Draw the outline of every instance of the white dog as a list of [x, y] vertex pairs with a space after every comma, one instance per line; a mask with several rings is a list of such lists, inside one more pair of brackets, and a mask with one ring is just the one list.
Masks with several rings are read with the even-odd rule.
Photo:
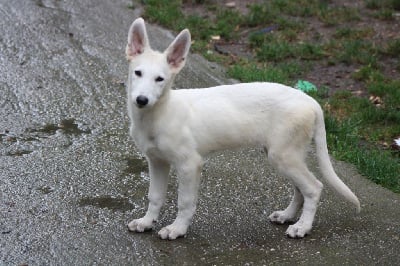
[[332, 187], [360, 211], [360, 204], [357, 198], [352, 192], [339, 178], [334, 171], [328, 154], [323, 113], [317, 102], [299, 90], [275, 83], [253, 83], [229, 85], [200, 89], [171, 90], [174, 79], [185, 64], [191, 42], [190, 34], [187, 29], [183, 30], [162, 54], [150, 48], [144, 21], [141, 17], [134, 21], [129, 30], [126, 56], [130, 63], [127, 90], [127, 100], [129, 116], [131, 121], [130, 132], [137, 146], [148, 159], [150, 180], [148, 209], [144, 217], [131, 221], [128, 225], [129, 230], [139, 232], [151, 229], [165, 200], [170, 166], [176, 169], [179, 181], [178, 206], [178, 213], [174, 222], [160, 230], [158, 234], [163, 239], [174, 239], [185, 235], [195, 212], [198, 195], [203, 156], [217, 150], [249, 146], [262, 146], [268, 152], [268, 161], [294, 184], [293, 199], [285, 210], [273, 212], [269, 217], [272, 222], [283, 223], [294, 220], [299, 210], [303, 207], [302, 214], [296, 223], [288, 227], [286, 233], [289, 237], [301, 238], [310, 232], [323, 186], [308, 169], [305, 160], [307, 148], [314, 138], [319, 165], [323, 176]]

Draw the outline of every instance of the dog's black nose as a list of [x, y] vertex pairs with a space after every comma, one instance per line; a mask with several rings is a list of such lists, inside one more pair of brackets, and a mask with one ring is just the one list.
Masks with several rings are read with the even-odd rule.
[[147, 105], [149, 100], [148, 99], [146, 96], [140, 95], [136, 98], [136, 103], [137, 103], [139, 107], [143, 107]]

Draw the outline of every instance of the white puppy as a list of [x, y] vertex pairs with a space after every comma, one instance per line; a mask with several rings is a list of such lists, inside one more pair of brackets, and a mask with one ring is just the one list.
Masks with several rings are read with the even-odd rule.
[[323, 114], [319, 105], [315, 100], [298, 90], [275, 83], [253, 83], [229, 85], [202, 89], [171, 90], [174, 79], [184, 65], [191, 45], [191, 38], [188, 30], [183, 30], [163, 53], [155, 51], [150, 48], [144, 21], [140, 17], [134, 21], [129, 30], [126, 56], [130, 63], [127, 90], [127, 100], [129, 116], [131, 121], [130, 132], [137, 146], [146, 157], [149, 165], [150, 180], [148, 209], [144, 217], [131, 221], [128, 225], [129, 230], [139, 232], [151, 229], [165, 200], [170, 166], [176, 169], [179, 182], [178, 213], [174, 222], [160, 230], [158, 234], [163, 239], [173, 239], [185, 235], [195, 212], [198, 194], [203, 157], [212, 151], [247, 146], [262, 146], [267, 150], [269, 162], [294, 184], [294, 195], [292, 201], [285, 210], [273, 212], [269, 217], [272, 222], [283, 223], [294, 220], [299, 210], [303, 207], [302, 214], [296, 223], [288, 227], [286, 234], [294, 238], [303, 237], [310, 232], [323, 186], [308, 169], [305, 162], [306, 150], [313, 138], [315, 142], [317, 158], [323, 176], [332, 187], [360, 211], [360, 204], [357, 198], [352, 192], [339, 178], [334, 171], [328, 154]]

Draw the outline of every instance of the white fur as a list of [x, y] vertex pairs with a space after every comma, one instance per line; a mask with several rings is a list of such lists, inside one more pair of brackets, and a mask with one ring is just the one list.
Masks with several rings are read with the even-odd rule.
[[292, 181], [294, 188], [294, 196], [286, 210], [273, 212], [269, 217], [272, 222], [283, 223], [295, 220], [298, 211], [303, 207], [302, 213], [298, 221], [287, 229], [287, 235], [294, 238], [303, 237], [310, 232], [323, 186], [308, 169], [305, 163], [306, 150], [313, 138], [315, 140], [318, 160], [323, 176], [340, 194], [355, 205], [358, 211], [360, 207], [358, 199], [334, 172], [328, 154], [322, 110], [317, 102], [305, 94], [290, 87], [274, 83], [247, 83], [214, 87], [202, 89], [170, 90], [175, 76], [185, 64], [191, 42], [189, 30], [182, 31], [164, 53], [155, 52], [150, 48], [143, 18], [134, 21], [129, 31], [126, 55], [130, 62], [127, 92], [128, 111], [131, 122], [130, 133], [139, 149], [145, 154], [149, 164], [150, 180], [148, 209], [144, 217], [134, 220], [128, 224], [129, 230], [139, 232], [151, 229], [158, 216], [166, 196], [169, 171], [171, 166], [176, 169], [179, 182], [178, 205], [178, 213], [174, 222], [158, 231], [161, 239], [173, 239], [185, 235], [195, 212], [203, 157], [212, 151], [248, 146], [263, 146], [267, 152], [270, 163], [282, 174]]

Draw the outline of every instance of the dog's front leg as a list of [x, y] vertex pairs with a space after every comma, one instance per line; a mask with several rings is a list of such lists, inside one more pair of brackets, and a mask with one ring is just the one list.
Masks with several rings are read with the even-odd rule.
[[163, 239], [167, 239], [172, 240], [185, 235], [195, 213], [198, 196], [200, 181], [202, 162], [202, 158], [197, 154], [188, 159], [176, 166], [179, 181], [178, 196], [178, 213], [175, 221], [171, 224], [161, 229], [158, 234]]
[[148, 157], [150, 180], [149, 192], [148, 194], [149, 202], [148, 209], [144, 217], [132, 221], [128, 224], [128, 228], [130, 231], [141, 232], [152, 229], [153, 224], [158, 218], [160, 210], [165, 201], [168, 183], [168, 178], [170, 166], [167, 162], [161, 160]]
[[289, 222], [294, 222], [297, 214], [298, 212], [301, 208], [303, 206], [304, 200], [303, 196], [300, 191], [295, 185], [294, 187], [294, 194], [292, 199], [289, 205], [285, 210], [273, 212], [269, 217], [270, 221], [274, 223], [283, 224]]

